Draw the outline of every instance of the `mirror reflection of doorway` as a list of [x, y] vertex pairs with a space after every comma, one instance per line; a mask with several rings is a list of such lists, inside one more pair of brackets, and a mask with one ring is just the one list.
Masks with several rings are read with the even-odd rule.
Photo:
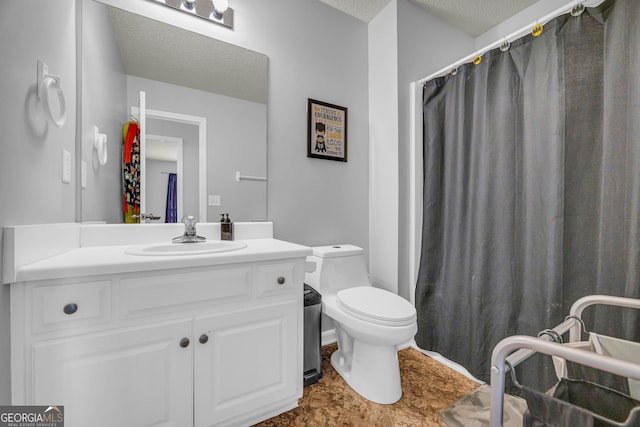
[[159, 222], [173, 223], [178, 222], [183, 215], [183, 142], [182, 138], [146, 134], [146, 190], [147, 210], [161, 217]]
[[[183, 179], [177, 184], [187, 191], [177, 191], [178, 197], [183, 199], [182, 210], [178, 214], [178, 222], [185, 215], [194, 215], [198, 222], [206, 222], [206, 202], [207, 186], [206, 181], [207, 143], [206, 118], [198, 116], [187, 115], [179, 113], [149, 109], [146, 105], [146, 95], [145, 91], [140, 91], [139, 106], [131, 106], [131, 116], [139, 117], [140, 129], [140, 211], [146, 214], [152, 213], [155, 217], [159, 216], [148, 207], [147, 185], [147, 145], [146, 141], [148, 134], [169, 136], [183, 139]], [[163, 219], [158, 219], [163, 223]]]

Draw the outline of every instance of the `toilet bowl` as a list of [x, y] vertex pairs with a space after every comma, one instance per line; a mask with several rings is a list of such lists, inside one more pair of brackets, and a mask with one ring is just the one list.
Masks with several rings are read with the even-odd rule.
[[322, 312], [332, 320], [339, 348], [331, 355], [331, 364], [351, 388], [370, 401], [383, 404], [395, 403], [401, 398], [402, 392], [397, 352], [397, 346], [410, 340], [417, 333], [416, 312], [412, 304], [395, 294], [385, 290], [374, 287], [369, 283], [363, 249], [352, 245], [313, 247], [313, 255], [307, 259], [316, 263], [316, 271], [306, 274], [305, 282], [322, 294]]

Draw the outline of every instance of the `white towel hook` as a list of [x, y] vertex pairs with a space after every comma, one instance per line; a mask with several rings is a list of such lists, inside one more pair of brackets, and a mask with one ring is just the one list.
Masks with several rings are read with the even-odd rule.
[[97, 126], [93, 126], [94, 132], [94, 148], [96, 149], [98, 158], [100, 165], [106, 165], [107, 161], [107, 135], [99, 133], [99, 129]]
[[[61, 128], [64, 124], [66, 120], [66, 103], [64, 95], [61, 88], [61, 77], [56, 75], [48, 74], [48, 65], [38, 58], [37, 63], [37, 92], [38, 98], [42, 100], [44, 104], [44, 107], [52, 121], [56, 126]], [[59, 117], [55, 118], [51, 103], [50, 91], [54, 90], [57, 95], [60, 104], [59, 113]]]

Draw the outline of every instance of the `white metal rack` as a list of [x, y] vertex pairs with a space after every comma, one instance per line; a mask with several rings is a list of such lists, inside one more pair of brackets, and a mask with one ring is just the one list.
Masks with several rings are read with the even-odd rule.
[[[504, 391], [505, 379], [505, 361], [515, 366], [525, 360], [536, 352], [561, 357], [567, 360], [592, 367], [618, 375], [640, 380], [640, 365], [587, 351], [573, 348], [558, 343], [550, 342], [551, 338], [547, 335], [543, 335], [539, 338], [518, 335], [505, 338], [496, 345], [492, 353], [491, 366], [491, 402], [490, 427], [501, 427], [503, 419]], [[617, 297], [602, 295], [590, 295], [577, 300], [571, 307], [570, 316], [562, 323], [551, 330], [559, 335], [570, 332], [570, 343], [580, 340], [580, 317], [584, 309], [593, 305], [606, 305], [640, 309], [640, 299]]]

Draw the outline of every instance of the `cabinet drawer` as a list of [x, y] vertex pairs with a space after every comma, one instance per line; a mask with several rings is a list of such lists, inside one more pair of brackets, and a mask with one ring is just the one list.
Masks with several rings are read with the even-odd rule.
[[294, 284], [295, 278], [294, 273], [295, 263], [291, 262], [281, 262], [277, 263], [259, 264], [256, 268], [257, 282], [256, 280], [257, 292], [257, 296], [268, 296], [273, 294], [290, 293], [294, 291]]
[[62, 329], [79, 328], [105, 322], [110, 320], [111, 288], [111, 281], [98, 281], [61, 285], [42, 286], [33, 288], [33, 333], [47, 332]]
[[187, 272], [122, 279], [118, 300], [121, 316], [124, 318], [170, 310], [183, 309], [185, 304], [211, 305], [249, 296], [249, 286], [250, 266], [241, 266], [233, 268], [195, 272]]

